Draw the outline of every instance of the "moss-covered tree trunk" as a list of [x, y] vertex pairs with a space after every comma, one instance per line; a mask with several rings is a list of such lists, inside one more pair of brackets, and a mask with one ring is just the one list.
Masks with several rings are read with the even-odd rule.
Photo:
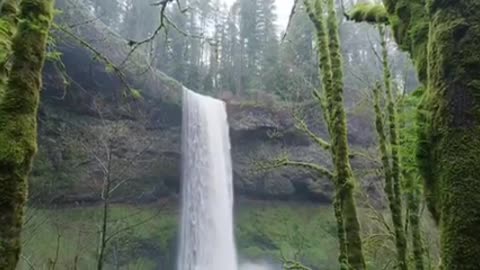
[[37, 112], [41, 87], [41, 73], [45, 59], [47, 38], [53, 15], [53, 0], [23, 0], [20, 5], [20, 9], [18, 30], [11, 43], [13, 52], [12, 64], [2, 98], [0, 102], [0, 247], [0, 270], [15, 270], [21, 248], [20, 234], [22, 228], [24, 211], [27, 195], [27, 177], [30, 171], [32, 160], [37, 148]]
[[311, 20], [315, 26], [317, 37], [320, 70], [322, 78], [323, 94], [314, 92], [321, 105], [331, 139], [331, 145], [330, 149], [335, 170], [334, 179], [336, 190], [334, 207], [337, 221], [340, 250], [339, 262], [342, 269], [364, 270], [366, 266], [363, 254], [360, 227], [354, 194], [354, 180], [349, 157], [349, 150], [347, 136], [346, 114], [344, 109], [343, 90], [343, 68], [335, 4], [334, 0], [328, 0], [328, 16], [326, 22], [323, 7], [323, 0], [315, 0], [313, 9], [308, 0], [304, 2]]
[[480, 269], [480, 261], [478, 257], [480, 251], [480, 124], [480, 1], [474, 0], [440, 1], [436, 0], [431, 3], [431, 32], [428, 48], [428, 92], [432, 119], [431, 126], [428, 130], [429, 146], [422, 151], [427, 154], [427, 165], [422, 168], [433, 178], [428, 179], [434, 205], [440, 216], [442, 262], [445, 270], [471, 269]]
[[18, 7], [17, 0], [5, 0], [0, 6], [0, 101], [2, 96], [5, 91], [5, 89], [8, 77], [9, 69], [8, 61], [11, 56], [12, 50], [12, 38], [16, 31], [18, 22], [17, 14], [18, 12]]
[[[385, 134], [379, 134], [384, 132], [382, 123], [381, 131], [377, 125], [377, 131], [379, 135], [382, 151], [382, 158], [386, 181], [385, 188], [389, 202], [390, 210], [394, 229], [398, 268], [404, 270], [408, 270], [407, 251], [407, 243], [404, 226], [403, 217], [403, 207], [401, 185], [401, 172], [399, 147], [399, 140], [397, 108], [393, 93], [392, 84], [392, 78], [388, 56], [387, 38], [384, 26], [380, 24], [379, 29], [381, 39], [385, 94], [387, 103], [387, 109], [388, 115], [386, 123], [388, 127], [390, 138], [390, 143], [387, 142]], [[390, 153], [388, 153], [386, 146], [390, 144]], [[376, 112], [378, 117], [380, 112]], [[381, 119], [383, 124], [384, 119]]]
[[379, 145], [382, 165], [385, 181], [385, 192], [387, 196], [389, 204], [389, 208], [392, 216], [392, 221], [394, 229], [395, 242], [397, 257], [398, 269], [408, 269], [407, 253], [406, 246], [406, 238], [402, 218], [402, 207], [396, 199], [396, 195], [394, 191], [393, 176], [391, 156], [388, 150], [390, 144], [389, 144], [385, 130], [385, 123], [386, 123], [382, 107], [381, 106], [381, 92], [382, 88], [379, 83], [373, 88], [374, 101], [375, 123], [376, 130], [379, 141]]
[[328, 27], [329, 39], [330, 58], [332, 70], [332, 84], [331, 95], [328, 95], [330, 112], [330, 125], [332, 144], [332, 151], [334, 154], [334, 161], [337, 190], [337, 196], [340, 196], [340, 200], [342, 204], [342, 212], [344, 220], [348, 259], [348, 263], [351, 268], [357, 270], [362, 270], [366, 268], [365, 260], [363, 253], [360, 227], [354, 193], [354, 178], [350, 163], [347, 133], [346, 115], [344, 107], [344, 101], [343, 64], [340, 45], [339, 33], [335, 2], [334, 0], [328, 0], [328, 18], [327, 23]]
[[478, 172], [480, 160], [480, 1], [476, 0], [458, 0], [454, 1], [436, 0], [427, 1], [426, 10], [421, 0], [384, 0], [397, 40], [402, 47], [410, 52], [415, 62], [422, 81], [427, 87], [422, 106], [422, 130], [420, 134], [420, 145], [418, 154], [422, 173], [425, 179], [427, 200], [431, 211], [439, 222], [441, 230], [441, 247], [443, 268], [447, 270], [480, 269], [480, 225], [480, 176]]
[[[327, 104], [327, 101], [330, 97], [332, 82], [332, 70], [331, 66], [327, 28], [323, 13], [323, 6], [321, 1], [315, 1], [313, 7], [309, 1], [310, 0], [305, 0], [304, 3], [308, 14], [315, 27], [318, 47], [317, 47], [319, 58], [319, 66], [324, 92], [324, 96], [319, 92], [314, 93], [323, 111], [323, 117], [327, 125], [329, 132], [331, 127], [330, 122], [330, 105]], [[346, 235], [343, 214], [343, 205], [340, 197], [336, 193], [334, 201], [334, 210], [337, 228], [337, 236], [339, 243], [339, 255], [338, 259], [341, 270], [348, 270], [348, 255]], [[333, 148], [329, 148], [332, 153], [332, 158], [334, 158]], [[336, 183], [337, 179], [331, 179]]]
[[416, 270], [421, 270], [425, 269], [424, 262], [424, 258], [425, 254], [423, 244], [423, 238], [421, 230], [420, 221], [420, 192], [418, 192], [419, 188], [413, 187], [419, 184], [415, 182], [418, 178], [410, 174], [409, 185], [411, 189], [412, 189], [408, 195], [408, 208], [409, 214], [408, 219], [410, 227], [410, 231], [413, 255], [414, 264]]

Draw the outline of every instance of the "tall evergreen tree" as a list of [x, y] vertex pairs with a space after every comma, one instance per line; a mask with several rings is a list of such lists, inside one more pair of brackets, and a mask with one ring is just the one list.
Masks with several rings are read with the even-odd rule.
[[[243, 77], [244, 79], [245, 61], [243, 43], [241, 39], [241, 29], [240, 2], [236, 1], [232, 6], [228, 15], [227, 25], [223, 42], [226, 46], [222, 47], [222, 76], [227, 89], [239, 95], [243, 90], [244, 86]], [[223, 67], [227, 68], [223, 71]]]
[[259, 68], [259, 82], [256, 84], [264, 90], [272, 91], [277, 79], [277, 74], [280, 68], [279, 65], [279, 43], [276, 24], [275, 0], [261, 0], [259, 3], [259, 7], [257, 12], [258, 22], [257, 39], [259, 42], [259, 50], [258, 54], [259, 62], [258, 64]]
[[258, 0], [239, 0], [239, 26], [240, 30], [239, 37], [240, 35], [241, 63], [241, 83], [243, 90], [247, 89], [252, 87], [254, 82], [258, 79], [257, 74], [258, 76], [257, 54], [259, 50], [258, 20], [257, 12], [258, 8]]
[[[176, 31], [169, 28], [167, 36], [168, 55], [164, 56], [158, 56], [156, 57], [164, 58], [168, 59], [168, 64], [165, 68], [166, 73], [181, 82], [185, 82], [187, 74], [187, 50], [188, 42], [186, 37]], [[180, 10], [176, 9], [172, 9], [169, 13], [172, 21], [178, 28], [183, 29], [187, 29], [187, 19], [185, 15]]]
[[120, 21], [121, 7], [119, 0], [91, 0], [94, 8], [95, 15], [105, 23], [114, 29], [119, 31], [118, 27]]
[[120, 24], [121, 32], [128, 40], [139, 41], [143, 40], [147, 38], [152, 35], [154, 30], [160, 22], [159, 14], [160, 10], [157, 5], [156, 7], [153, 1], [147, 0], [126, 0], [123, 2], [124, 6], [124, 12], [116, 11], [120, 14], [123, 14], [122, 19], [122, 23]]
[[290, 22], [289, 28], [280, 45], [279, 58], [279, 62], [280, 74], [276, 80], [274, 87], [277, 93], [281, 98], [300, 101], [311, 98], [311, 89], [319, 87], [318, 68], [317, 57], [314, 45], [314, 28], [306, 13], [304, 4], [301, 2], [297, 4], [296, 11]]

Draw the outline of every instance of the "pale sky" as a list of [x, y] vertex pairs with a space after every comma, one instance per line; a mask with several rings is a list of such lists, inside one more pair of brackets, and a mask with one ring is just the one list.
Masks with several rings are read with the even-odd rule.
[[[280, 32], [284, 30], [285, 30], [291, 10], [294, 0], [276, 0], [276, 11], [278, 18], [278, 24]], [[225, 2], [230, 5], [236, 1], [237, 0], [222, 0]]]

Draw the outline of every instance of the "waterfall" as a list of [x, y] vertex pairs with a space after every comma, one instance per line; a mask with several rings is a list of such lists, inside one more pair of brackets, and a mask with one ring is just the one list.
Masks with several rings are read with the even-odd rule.
[[233, 191], [230, 146], [226, 108], [224, 102], [213, 98], [201, 95], [184, 88], [183, 93], [182, 155], [182, 209], [179, 253], [177, 270], [237, 270], [237, 260], [234, 240], [233, 221]]

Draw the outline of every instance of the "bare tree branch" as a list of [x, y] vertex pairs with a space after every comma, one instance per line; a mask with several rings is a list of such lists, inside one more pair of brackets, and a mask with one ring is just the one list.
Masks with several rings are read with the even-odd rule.
[[[205, 37], [203, 33], [198, 35], [194, 34], [188, 33], [182, 29], [181, 29], [168, 17], [166, 13], [166, 9], [169, 3], [173, 2], [174, 0], [161, 0], [161, 1], [154, 3], [153, 6], [159, 6], [161, 10], [160, 11], [160, 22], [153, 33], [145, 39], [139, 41], [129, 40], [128, 43], [132, 48], [128, 53], [124, 60], [121, 62], [120, 66], [123, 66], [129, 59], [134, 52], [141, 46], [145, 44], [153, 41], [160, 33], [163, 30], [167, 31], [167, 27], [170, 26], [175, 30], [182, 35], [186, 37], [200, 39], [204, 39], [211, 44], [211, 40]], [[183, 9], [179, 0], [175, 0], [176, 4], [181, 13], [184, 13], [188, 11], [188, 8]]]

